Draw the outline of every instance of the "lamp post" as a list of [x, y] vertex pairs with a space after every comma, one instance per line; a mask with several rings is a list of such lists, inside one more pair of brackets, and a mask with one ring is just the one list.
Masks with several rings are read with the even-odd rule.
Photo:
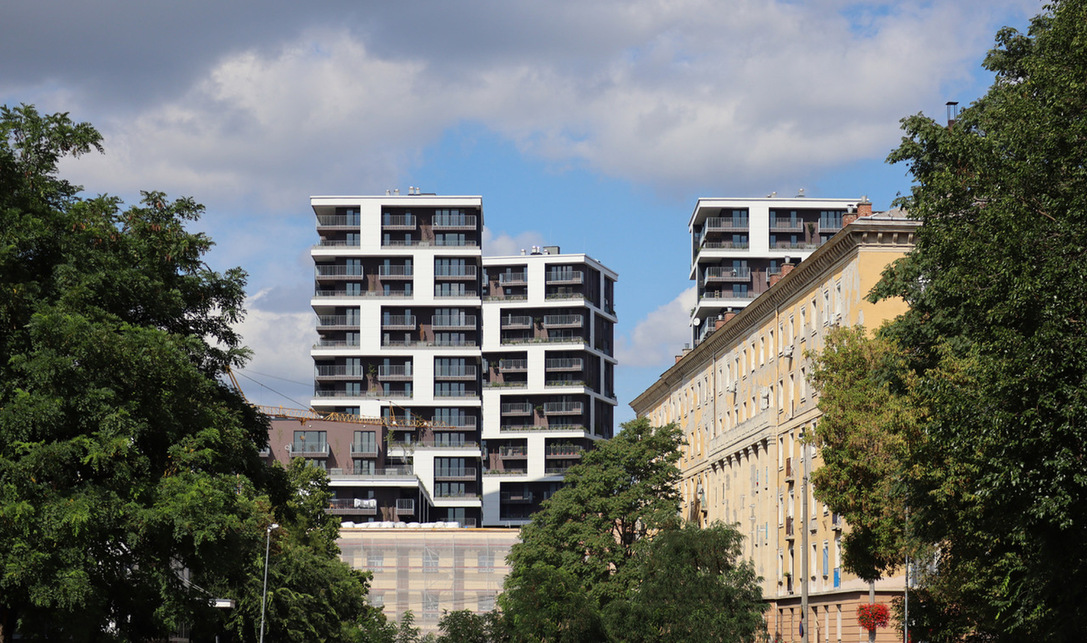
[[264, 633], [265, 613], [265, 609], [267, 590], [268, 562], [270, 547], [270, 532], [280, 527], [277, 523], [273, 523], [267, 527], [266, 534], [266, 550], [264, 562], [264, 576], [262, 596], [261, 611], [260, 638], [259, 636], [260, 643], [263, 643]]

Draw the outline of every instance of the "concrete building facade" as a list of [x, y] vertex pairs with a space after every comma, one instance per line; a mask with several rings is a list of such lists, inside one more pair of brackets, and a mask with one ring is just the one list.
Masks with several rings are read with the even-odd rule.
[[744, 308], [769, 288], [771, 280], [780, 275], [783, 266], [805, 259], [841, 229], [844, 217], [852, 213], [871, 214], [871, 205], [864, 196], [858, 199], [819, 199], [807, 198], [802, 195], [792, 198], [780, 198], [774, 195], [763, 198], [701, 198], [697, 202], [688, 224], [691, 240], [691, 260], [690, 277], [697, 285], [697, 304], [691, 313], [692, 347], [713, 331], [713, 322]]
[[[815, 499], [807, 475], [821, 463], [820, 453], [803, 439], [819, 420], [818, 398], [808, 382], [810, 361], [805, 354], [822, 349], [826, 335], [834, 326], [863, 324], [872, 329], [906, 309], [903, 301], [868, 302], [864, 299], [887, 265], [911, 249], [916, 222], [896, 211], [872, 216], [862, 206], [861, 213], [845, 212], [841, 230], [824, 240], [804, 261], [779, 264], [761, 295], [739, 311], [710, 316], [695, 348], [684, 353], [660, 379], [630, 404], [638, 415], [658, 425], [675, 422], [687, 438], [680, 464], [682, 474], [681, 488], [685, 517], [703, 524], [719, 521], [736, 526], [745, 537], [744, 551], [762, 577], [769, 632], [783, 641], [801, 641], [802, 595], [808, 595], [807, 640], [813, 642], [868, 641], [868, 633], [856, 623], [856, 605], [868, 602], [869, 585], [841, 569], [841, 535], [849, 526]], [[877, 601], [886, 603], [903, 592], [905, 580], [900, 576], [876, 582]], [[881, 642], [901, 641], [901, 633], [884, 629], [876, 637]], [[691, 270], [704, 274], [705, 266], [696, 262]]]
[[[315, 290], [311, 304], [317, 316], [318, 341], [313, 347], [315, 417], [337, 414], [354, 428], [330, 427], [316, 419], [278, 438], [291, 455], [306, 457], [328, 471], [346, 522], [445, 522], [468, 526], [519, 526], [562, 483], [563, 473], [595, 440], [612, 436], [614, 395], [614, 272], [585, 254], [561, 254], [558, 247], [530, 248], [510, 257], [483, 257], [483, 198], [476, 196], [440, 196], [412, 191], [406, 195], [311, 198], [320, 242], [310, 251], [315, 264]], [[360, 425], [358, 417], [374, 419]]]

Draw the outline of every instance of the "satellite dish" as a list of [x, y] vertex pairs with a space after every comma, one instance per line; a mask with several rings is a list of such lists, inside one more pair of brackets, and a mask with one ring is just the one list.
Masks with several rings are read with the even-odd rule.
[[692, 321], [692, 325], [695, 327], [699, 327], [702, 322], [702, 320], [701, 319], [696, 317]]

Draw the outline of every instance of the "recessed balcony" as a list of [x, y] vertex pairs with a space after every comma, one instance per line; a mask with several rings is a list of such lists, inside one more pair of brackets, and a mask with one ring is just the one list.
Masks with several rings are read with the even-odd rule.
[[745, 282], [750, 281], [751, 275], [751, 271], [749, 267], [745, 266], [712, 266], [705, 269], [705, 280], [707, 283], [712, 281], [731, 282]]
[[584, 280], [584, 276], [582, 272], [561, 270], [562, 271], [548, 271], [545, 278], [545, 283], [549, 285], [562, 284], [582, 284]]
[[475, 279], [477, 275], [477, 267], [474, 265], [465, 265], [463, 266], [450, 266], [436, 267], [435, 272], [435, 279], [439, 280], [446, 279]]
[[384, 214], [382, 220], [382, 230], [414, 230], [417, 226], [417, 221], [415, 215], [411, 214]]
[[432, 220], [432, 228], [435, 230], [476, 230], [478, 223], [478, 219], [476, 215], [465, 215], [435, 215]]
[[549, 358], [545, 360], [545, 371], [579, 371], [583, 370], [583, 358]]
[[512, 286], [527, 285], [527, 272], [516, 272], [514, 273], [499, 273], [499, 284], [503, 286]]
[[388, 280], [395, 279], [409, 279], [413, 277], [413, 265], [380, 265], [378, 268], [378, 274], [379, 278]]
[[583, 321], [583, 316], [580, 314], [554, 314], [543, 316], [543, 326], [546, 328], [581, 328]]
[[383, 330], [414, 330], [416, 326], [416, 319], [415, 315], [387, 315], [382, 317], [382, 322], [381, 326]]
[[431, 317], [431, 325], [434, 330], [474, 330], [477, 325], [477, 316], [473, 315], [435, 315]]

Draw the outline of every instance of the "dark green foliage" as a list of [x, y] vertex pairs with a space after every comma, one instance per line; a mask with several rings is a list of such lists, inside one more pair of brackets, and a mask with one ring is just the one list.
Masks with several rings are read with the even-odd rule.
[[907, 464], [911, 452], [923, 438], [919, 430], [919, 406], [910, 396], [911, 384], [902, 356], [889, 341], [878, 337], [868, 337], [864, 326], [831, 330], [822, 353], [813, 355], [812, 382], [820, 390], [819, 407], [823, 414], [815, 429], [814, 439], [821, 449], [823, 464], [811, 474], [816, 496], [845, 518], [851, 528], [844, 536], [844, 567], [867, 580], [876, 580], [887, 571], [903, 565], [908, 550], [903, 529], [906, 512], [905, 479], [909, 471]]
[[1029, 34], [1003, 29], [985, 64], [997, 77], [987, 94], [961, 113], [952, 128], [918, 115], [903, 120], [906, 137], [889, 160], [908, 163], [916, 183], [904, 205], [923, 222], [915, 251], [887, 271], [874, 296], [906, 298], [912, 309], [880, 333], [896, 343], [914, 379], [908, 392], [919, 411], [924, 438], [909, 451], [906, 472], [884, 472], [903, 480], [910, 537], [938, 548], [919, 593], [921, 624], [935, 638], [959, 637], [998, 641], [1087, 641], [1087, 471], [1084, 454], [1087, 433], [1087, 11], [1085, 0], [1056, 1], [1032, 22]]
[[651, 540], [648, 548], [640, 552], [633, 566], [632, 574], [637, 580], [631, 592], [625, 597], [612, 601], [605, 610], [608, 638], [614, 641], [644, 642], [665, 641], [750, 643], [765, 631], [764, 608], [758, 578], [750, 561], [743, 559], [741, 552], [742, 536], [732, 528], [719, 523], [703, 528], [692, 524], [662, 531]]
[[[0, 108], [0, 545], [0, 641], [10, 640], [17, 626], [24, 637], [57, 640], [144, 640], [163, 637], [184, 624], [209, 637], [227, 616], [244, 619], [261, 593], [253, 578], [263, 562], [265, 526], [277, 518], [286, 526], [276, 539], [283, 611], [297, 617], [300, 631], [338, 639], [342, 622], [317, 621], [329, 613], [364, 614], [365, 579], [339, 563], [327, 519], [295, 495], [299, 480], [265, 467], [257, 452], [267, 441], [267, 420], [219, 378], [248, 355], [232, 327], [243, 313], [245, 274], [237, 268], [218, 274], [203, 262], [212, 241], [185, 228], [203, 209], [188, 197], [170, 201], [162, 193], [146, 192], [140, 205], [125, 209], [112, 197], [78, 198], [79, 188], [56, 176], [58, 159], [101, 149], [100, 135], [89, 125], [73, 123], [66, 115], [41, 116], [33, 107]], [[230, 616], [208, 607], [210, 597], [235, 598], [240, 607]], [[243, 639], [255, 639], [250, 616]], [[313, 499], [325, 492], [305, 481]]]
[[507, 640], [503, 631], [503, 624], [500, 614], [494, 611], [483, 614], [476, 614], [466, 610], [451, 612], [445, 612], [439, 622], [440, 634], [436, 639], [437, 643], [497, 643]]
[[509, 588], [522, 584], [519, 574], [546, 565], [571, 575], [598, 605], [604, 605], [614, 596], [625, 592], [624, 582], [613, 582], [613, 577], [621, 573], [646, 534], [675, 521], [679, 508], [677, 485], [680, 476], [676, 463], [679, 457], [678, 447], [682, 439], [679, 429], [671, 425], [654, 429], [644, 418], [626, 423], [615, 438], [602, 442], [584, 456], [583, 463], [568, 470], [564, 486], [549, 499], [522, 530], [521, 541], [512, 547], [509, 559], [512, 567]]
[[[338, 558], [338, 520], [324, 510], [331, 496], [325, 472], [301, 458], [294, 458], [286, 471], [292, 494], [276, 511], [279, 529], [271, 531], [265, 640], [301, 641], [320, 640], [355, 641], [386, 640], [385, 617], [365, 601], [371, 574], [352, 569]], [[264, 558], [262, 548], [249, 564], [245, 587], [237, 606], [227, 614], [224, 629], [240, 642], [259, 638], [259, 630]], [[218, 592], [229, 592], [231, 588], [223, 587]]]
[[[500, 600], [503, 632], [514, 641], [591, 641], [706, 640], [749, 641], [762, 629], [760, 591], [750, 565], [737, 562], [740, 535], [720, 525], [703, 531], [680, 525], [677, 486], [680, 474], [676, 467], [682, 436], [675, 426], [652, 428], [644, 418], [626, 423], [620, 433], [585, 456], [583, 464], [568, 470], [565, 486], [549, 499], [522, 530], [522, 540], [510, 550], [511, 572]], [[699, 623], [720, 625], [722, 630], [711, 634], [699, 630]]]

